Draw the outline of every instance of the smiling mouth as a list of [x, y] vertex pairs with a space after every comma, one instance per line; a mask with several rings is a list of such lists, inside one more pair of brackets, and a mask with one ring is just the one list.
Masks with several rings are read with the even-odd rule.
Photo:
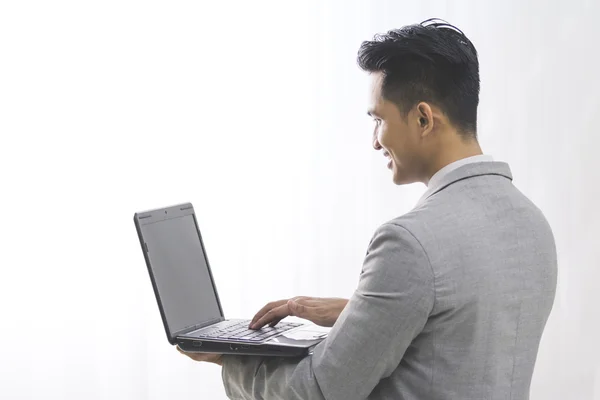
[[391, 169], [393, 165], [393, 162], [391, 157], [389, 153], [388, 152], [384, 152], [383, 155], [389, 160], [387, 165], [388, 169]]

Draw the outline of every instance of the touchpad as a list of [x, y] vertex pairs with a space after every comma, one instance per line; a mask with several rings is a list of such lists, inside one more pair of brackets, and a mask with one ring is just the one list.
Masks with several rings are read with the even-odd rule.
[[291, 331], [284, 332], [281, 336], [291, 339], [296, 340], [312, 340], [321, 339], [327, 336], [330, 328], [321, 327], [316, 325], [307, 326], [291, 330]]

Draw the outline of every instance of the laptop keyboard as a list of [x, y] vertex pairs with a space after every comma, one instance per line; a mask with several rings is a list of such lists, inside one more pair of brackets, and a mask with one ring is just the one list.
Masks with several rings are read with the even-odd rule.
[[197, 333], [195, 336], [199, 338], [214, 339], [237, 340], [255, 342], [259, 342], [274, 336], [302, 325], [298, 323], [292, 323], [280, 322], [277, 326], [273, 327], [266, 326], [259, 330], [253, 330], [248, 328], [251, 321], [241, 320], [243, 321], [224, 321], [216, 325], [208, 327], [207, 329]]

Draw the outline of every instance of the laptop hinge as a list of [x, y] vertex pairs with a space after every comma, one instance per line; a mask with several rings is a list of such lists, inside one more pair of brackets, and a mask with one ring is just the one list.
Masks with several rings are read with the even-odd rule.
[[189, 326], [173, 334], [174, 337], [181, 336], [207, 326], [223, 321], [224, 319], [223, 317], [219, 317], [212, 320], [206, 321], [202, 323], [194, 325]]

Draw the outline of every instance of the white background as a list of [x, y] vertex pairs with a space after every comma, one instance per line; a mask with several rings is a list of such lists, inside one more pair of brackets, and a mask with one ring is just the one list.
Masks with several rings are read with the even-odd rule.
[[0, 6], [0, 399], [224, 399], [219, 367], [191, 362], [167, 343], [132, 220], [134, 212], [191, 200], [195, 206], [227, 317], [250, 317], [267, 301], [298, 295], [349, 297], [355, 288], [366, 247], [376, 226], [411, 209], [425, 186], [394, 187], [384, 158], [371, 148], [372, 121], [366, 116], [368, 77], [356, 67], [355, 56], [360, 43], [376, 33], [437, 16], [458, 25], [479, 49], [482, 81], [479, 132], [484, 151], [511, 164], [517, 186], [542, 208], [553, 227], [558, 245], [560, 269], [556, 302], [542, 342], [532, 386], [532, 400], [600, 399], [600, 329], [597, 293], [600, 262], [598, 123], [600, 106], [598, 1], [303, 1], [177, 2], [179, 1], [1, 1]]

